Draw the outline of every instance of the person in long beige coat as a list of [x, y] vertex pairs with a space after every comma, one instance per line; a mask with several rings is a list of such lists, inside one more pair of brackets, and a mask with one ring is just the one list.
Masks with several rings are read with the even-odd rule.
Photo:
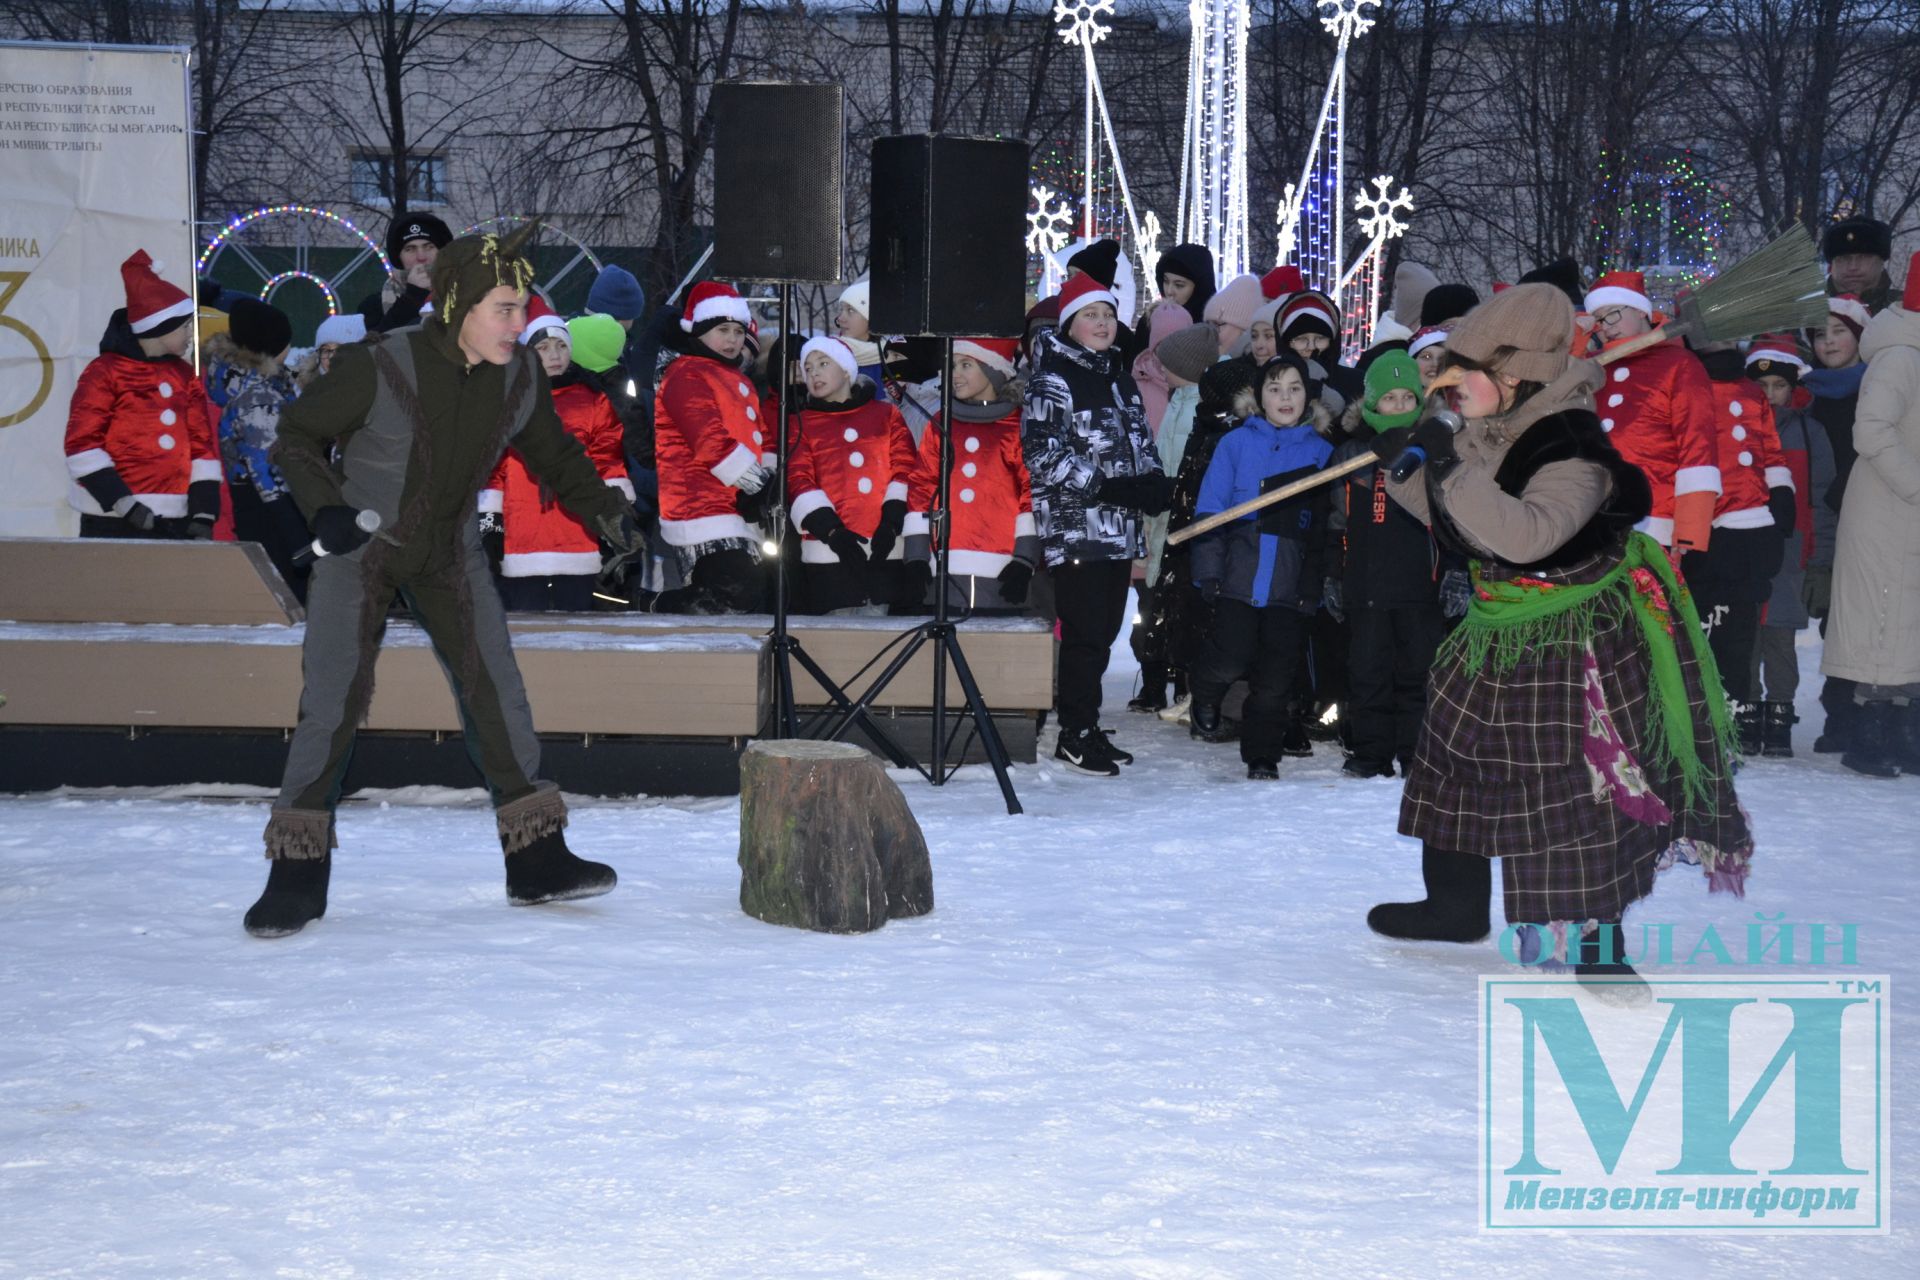
[[1920, 271], [1910, 271], [1903, 300], [1879, 313], [1866, 327], [1860, 347], [1868, 365], [1860, 392], [1854, 434], [1858, 458], [1848, 484], [1839, 520], [1830, 617], [1821, 669], [1826, 675], [1858, 681], [1857, 700], [1862, 703], [1860, 733], [1841, 762], [1857, 772], [1884, 777], [1920, 770], [1920, 731], [1914, 723], [1920, 703]]

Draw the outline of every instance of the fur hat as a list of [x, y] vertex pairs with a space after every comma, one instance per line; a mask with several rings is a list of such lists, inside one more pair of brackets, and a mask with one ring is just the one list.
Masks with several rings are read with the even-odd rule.
[[1554, 285], [1536, 283], [1512, 287], [1477, 307], [1451, 326], [1447, 337], [1448, 351], [1493, 371], [1529, 381], [1547, 383], [1555, 380], [1568, 368], [1575, 312], [1568, 297]]
[[316, 331], [314, 343], [315, 347], [329, 345], [350, 345], [364, 341], [367, 336], [367, 327], [364, 318], [357, 314], [330, 315], [320, 323]]
[[1465, 315], [1479, 305], [1480, 297], [1472, 287], [1463, 283], [1435, 284], [1428, 290], [1422, 301], [1420, 313], [1420, 327], [1443, 326], [1449, 321]]
[[1069, 272], [1077, 270], [1090, 276], [1108, 290], [1114, 289], [1118, 271], [1120, 248], [1118, 242], [1112, 239], [1102, 239], [1081, 249], [1066, 260], [1065, 266]]
[[386, 253], [397, 269], [403, 247], [410, 241], [425, 240], [442, 250], [455, 239], [448, 225], [436, 215], [422, 213], [410, 213], [407, 217], [390, 223], [386, 238]]
[[1822, 236], [1821, 245], [1822, 258], [1829, 264], [1836, 258], [1845, 254], [1864, 253], [1886, 259], [1892, 258], [1892, 229], [1887, 223], [1869, 217], [1855, 216], [1828, 225]]
[[287, 351], [292, 342], [292, 327], [289, 318], [277, 308], [261, 300], [249, 297], [240, 297], [235, 300], [229, 312], [229, 332], [236, 345], [245, 351], [268, 357], [277, 357]]
[[490, 233], [463, 236], [444, 245], [431, 268], [430, 287], [434, 315], [452, 332], [458, 335], [468, 311], [496, 287], [510, 287], [521, 293], [530, 292], [534, 276], [533, 264], [520, 252], [540, 224], [529, 220], [504, 237]]
[[1154, 347], [1154, 353], [1166, 370], [1189, 383], [1199, 383], [1208, 370], [1220, 357], [1218, 330], [1213, 324], [1203, 322], [1186, 326], [1165, 338]]
[[1257, 390], [1260, 372], [1247, 360], [1220, 360], [1207, 368], [1199, 381], [1200, 409], [1237, 419], [1244, 411], [1238, 403], [1244, 395], [1254, 406], [1251, 412], [1257, 412]]
[[1584, 290], [1578, 265], [1572, 257], [1564, 257], [1535, 268], [1520, 276], [1518, 283], [1547, 283], [1559, 288], [1565, 293], [1577, 308], [1583, 308]]
[[729, 285], [716, 281], [702, 281], [689, 291], [679, 324], [682, 331], [696, 337], [727, 321], [737, 322], [745, 328], [751, 321], [751, 313], [744, 299]]
[[[1360, 407], [1362, 419], [1377, 432], [1412, 425], [1419, 415], [1419, 402], [1422, 396], [1422, 384], [1418, 367], [1414, 360], [1403, 352], [1393, 351], [1381, 355], [1370, 364], [1365, 377], [1364, 392]], [[1414, 409], [1398, 414], [1385, 414], [1378, 410], [1379, 401], [1389, 392], [1402, 389], [1411, 392], [1417, 402]]]
[[547, 333], [558, 332], [571, 349], [572, 340], [566, 324], [539, 293], [531, 292], [528, 299], [527, 323], [519, 338], [521, 345], [532, 347]]
[[1208, 301], [1203, 310], [1204, 319], [1225, 326], [1229, 325], [1244, 330], [1250, 327], [1254, 313], [1264, 300], [1259, 277], [1247, 274], [1237, 277]]
[[1118, 306], [1114, 293], [1091, 276], [1083, 273], [1070, 276], [1058, 295], [1059, 311], [1058, 324], [1063, 331], [1069, 326], [1071, 319], [1079, 310], [1093, 303], [1104, 302], [1113, 308], [1117, 318]]
[[155, 263], [144, 250], [136, 250], [120, 267], [127, 302], [126, 309], [127, 320], [133, 332], [140, 337], [157, 338], [186, 323], [196, 312], [196, 303], [186, 292], [159, 276], [160, 264]]

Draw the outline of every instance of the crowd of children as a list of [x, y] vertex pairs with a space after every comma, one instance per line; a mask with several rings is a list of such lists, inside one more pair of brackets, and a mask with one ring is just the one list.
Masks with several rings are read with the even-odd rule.
[[[1287, 267], [1221, 281], [1204, 247], [1178, 244], [1158, 256], [1152, 300], [1137, 317], [1121, 314], [1116, 244], [1082, 246], [1061, 289], [1028, 312], [1025, 337], [961, 339], [946, 370], [873, 332], [865, 282], [840, 293], [825, 332], [763, 335], [749, 301], [723, 282], [701, 282], [651, 326], [637, 280], [606, 267], [582, 316], [564, 320], [535, 292], [517, 340], [537, 355], [559, 420], [652, 536], [646, 557], [619, 560], [508, 451], [478, 500], [480, 533], [509, 609], [749, 612], [770, 608], [772, 547], [787, 545], [794, 608], [813, 613], [923, 614], [933, 607], [933, 533], [946, 513], [952, 608], [970, 615], [1036, 613], [1058, 627], [1058, 760], [1077, 771], [1114, 778], [1132, 759], [1102, 717], [1101, 678], [1130, 611], [1143, 679], [1129, 709], [1185, 723], [1196, 740], [1237, 744], [1250, 779], [1278, 778], [1283, 760], [1336, 738], [1352, 776], [1389, 777], [1413, 769], [1435, 658], [1475, 599], [1466, 540], [1441, 538], [1371, 461], [1332, 483], [1176, 544], [1168, 536], [1291, 481], [1367, 457], [1424, 419], [1459, 352], [1458, 327], [1483, 311], [1477, 290], [1404, 263], [1367, 349], [1343, 347], [1342, 308]], [[1586, 286], [1569, 261], [1528, 273], [1527, 285], [1555, 290], [1574, 311], [1564, 355], [1606, 364], [1590, 402], [1606, 442], [1648, 485], [1638, 529], [1662, 547], [1690, 588], [1745, 752], [1791, 755], [1799, 631], [1830, 619], [1844, 502], [1857, 461], [1870, 304], [1837, 287], [1824, 328], [1701, 349], [1670, 341], [1611, 358], [1664, 319], [1640, 274], [1616, 270]], [[311, 538], [274, 463], [278, 416], [347, 347], [418, 316], [445, 224], [417, 216], [391, 229], [394, 277], [356, 313], [324, 321], [309, 352], [296, 352], [287, 316], [249, 297], [210, 313], [135, 254], [122, 268], [127, 292], [74, 396], [66, 451], [83, 537], [237, 537], [262, 544], [296, 594], [307, 584], [296, 554]], [[1850, 678], [1830, 663], [1819, 743], [1865, 774], [1920, 772], [1920, 739], [1907, 680]], [[1880, 307], [1903, 306], [1884, 269], [1892, 241], [1883, 225], [1858, 218], [1828, 227], [1824, 245], [1836, 279], [1877, 262]], [[199, 319], [204, 380], [186, 357]], [[949, 435], [953, 470], [938, 474]]]

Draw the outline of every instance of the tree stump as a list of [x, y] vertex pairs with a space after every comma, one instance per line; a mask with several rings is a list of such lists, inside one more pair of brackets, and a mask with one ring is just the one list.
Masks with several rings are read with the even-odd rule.
[[742, 871], [740, 899], [744, 912], [771, 923], [831, 932], [865, 932], [879, 929], [890, 918], [924, 915], [933, 908], [930, 859], [923, 835], [902, 794], [873, 755], [853, 744], [807, 740], [764, 740], [749, 744], [741, 759], [741, 803], [739, 861]]

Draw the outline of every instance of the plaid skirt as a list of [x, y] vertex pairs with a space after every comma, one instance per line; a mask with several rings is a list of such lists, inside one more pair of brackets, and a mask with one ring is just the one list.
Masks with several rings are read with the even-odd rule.
[[[1459, 648], [1445, 648], [1429, 676], [1426, 715], [1402, 800], [1399, 830], [1440, 848], [1500, 858], [1508, 922], [1545, 924], [1620, 918], [1627, 906], [1650, 893], [1657, 870], [1677, 860], [1704, 864], [1712, 886], [1739, 891], [1751, 845], [1748, 823], [1731, 785], [1731, 770], [1711, 727], [1701, 669], [1684, 635], [1677, 642], [1696, 749], [1703, 764], [1702, 796], [1687, 810], [1678, 770], [1657, 768], [1647, 752], [1652, 662], [1630, 600], [1621, 590], [1600, 596], [1589, 633], [1569, 643], [1540, 645], [1504, 674], [1471, 668]], [[1559, 573], [1529, 575], [1570, 583], [1595, 581], [1619, 562], [1615, 552]], [[1625, 769], [1595, 767], [1596, 718]], [[1486, 565], [1486, 578], [1504, 576], [1499, 566]], [[1620, 785], [1621, 772], [1633, 778], [1631, 793]]]

